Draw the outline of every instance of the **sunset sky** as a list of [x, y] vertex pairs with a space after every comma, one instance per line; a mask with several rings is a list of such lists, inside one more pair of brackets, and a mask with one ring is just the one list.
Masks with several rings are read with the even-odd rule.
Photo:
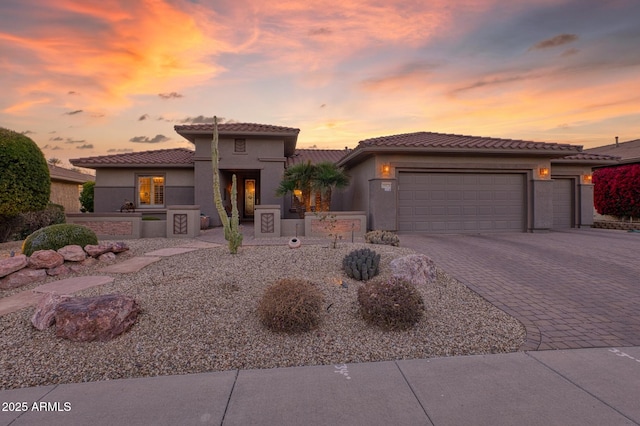
[[174, 125], [205, 122], [215, 115], [230, 120], [301, 128], [297, 147], [337, 148], [352, 147], [365, 138], [418, 131], [425, 131], [580, 144], [587, 148], [640, 137], [640, 0], [409, 0], [362, 1], [352, 0], [278, 1], [246, 0], [4, 0], [0, 1], [0, 126], [24, 133], [38, 143], [47, 158], [73, 158], [122, 152], [192, 146], [172, 129]]

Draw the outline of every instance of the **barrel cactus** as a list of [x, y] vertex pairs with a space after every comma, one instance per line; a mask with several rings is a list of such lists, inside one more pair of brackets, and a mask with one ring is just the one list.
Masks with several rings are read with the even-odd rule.
[[372, 278], [378, 274], [379, 270], [380, 255], [373, 251], [367, 248], [351, 251], [343, 260], [343, 268], [349, 277], [357, 280], [366, 281]]

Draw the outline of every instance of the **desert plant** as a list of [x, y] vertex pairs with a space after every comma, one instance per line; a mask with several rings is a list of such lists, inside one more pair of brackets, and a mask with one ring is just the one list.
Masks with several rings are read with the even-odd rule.
[[0, 127], [0, 242], [4, 241], [14, 231], [17, 217], [20, 213], [43, 210], [48, 205], [50, 194], [50, 179], [48, 166], [43, 154], [33, 140], [22, 134]]
[[320, 322], [321, 305], [323, 300], [321, 292], [310, 282], [300, 279], [282, 279], [267, 288], [258, 305], [258, 313], [261, 323], [272, 331], [293, 333], [309, 331], [317, 327]]
[[369, 232], [365, 234], [364, 238], [366, 243], [388, 245], [395, 246], [399, 246], [399, 240], [398, 235], [390, 231], [380, 230], [375, 230]]
[[285, 170], [283, 178], [276, 190], [276, 196], [283, 196], [290, 192], [294, 193], [295, 203], [299, 203], [296, 207], [300, 218], [304, 218], [304, 213], [311, 210], [311, 193], [313, 177], [315, 172], [315, 167], [309, 162], [296, 164], [289, 167]]
[[395, 278], [373, 280], [359, 288], [357, 297], [362, 317], [368, 323], [386, 330], [403, 330], [413, 326], [424, 316], [424, 305], [423, 298], [415, 287], [411, 283]]
[[20, 226], [13, 237], [18, 240], [22, 240], [34, 232], [42, 228], [52, 225], [65, 223], [66, 222], [64, 207], [61, 205], [49, 203], [45, 209], [41, 211], [23, 213], [19, 215], [20, 222]]
[[85, 182], [82, 186], [82, 190], [80, 194], [79, 200], [81, 204], [83, 212], [94, 212], [94, 201], [95, 181]]
[[357, 280], [366, 281], [372, 278], [378, 274], [379, 270], [380, 255], [373, 251], [367, 248], [355, 250], [343, 258], [343, 268], [349, 277]]
[[230, 221], [228, 217], [222, 201], [220, 186], [219, 167], [219, 155], [218, 142], [219, 138], [217, 126], [217, 117], [214, 115], [212, 146], [213, 187], [214, 200], [217, 211], [224, 229], [225, 238], [228, 242], [229, 250], [231, 254], [237, 254], [238, 249], [242, 244], [243, 236], [239, 229], [239, 214], [237, 206], [237, 188], [236, 175], [232, 174], [231, 202], [232, 206], [232, 216]]
[[[329, 211], [331, 207], [332, 191], [335, 188], [340, 189], [349, 186], [350, 177], [345, 171], [334, 163], [326, 161], [315, 164], [312, 176], [311, 187], [320, 195], [316, 200], [316, 211]], [[317, 202], [320, 198], [320, 203]]]
[[83, 247], [90, 244], [95, 245], [99, 243], [96, 234], [90, 229], [84, 226], [73, 224], [58, 224], [46, 227], [39, 230], [28, 236], [23, 243], [22, 249], [22, 253], [29, 256], [34, 252], [38, 250], [57, 250], [67, 245], [79, 245]]

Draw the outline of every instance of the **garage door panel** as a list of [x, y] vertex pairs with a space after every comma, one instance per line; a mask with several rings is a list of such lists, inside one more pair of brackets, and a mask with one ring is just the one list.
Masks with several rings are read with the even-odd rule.
[[564, 229], [573, 227], [574, 203], [574, 180], [570, 179], [554, 178], [553, 183], [553, 229]]
[[[407, 173], [401, 172], [398, 178], [401, 183], [399, 192], [398, 229], [403, 231], [443, 233], [504, 231], [523, 231], [525, 227], [525, 183], [524, 174], [472, 173]], [[416, 185], [417, 181], [425, 184]]]

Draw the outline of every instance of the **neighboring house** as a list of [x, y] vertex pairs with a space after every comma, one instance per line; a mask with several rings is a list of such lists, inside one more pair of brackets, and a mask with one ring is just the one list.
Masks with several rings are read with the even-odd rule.
[[[334, 161], [351, 175], [350, 187], [335, 195], [332, 209], [365, 211], [369, 229], [383, 229], [407, 232], [443, 233], [511, 231], [530, 232], [559, 228], [591, 226], [593, 218], [593, 189], [590, 178], [592, 166], [616, 163], [612, 156], [581, 154], [582, 146], [421, 132], [368, 139], [360, 142], [354, 150], [328, 150], [296, 149], [299, 129], [278, 126], [243, 123], [219, 124], [219, 162], [224, 204], [230, 209], [231, 174], [236, 174], [238, 182], [238, 204], [242, 220], [252, 220], [255, 204], [280, 205], [283, 218], [295, 218], [290, 197], [276, 197], [275, 192], [287, 166], [302, 162]], [[199, 204], [201, 211], [219, 224], [213, 201], [212, 185], [211, 144], [213, 124], [175, 126], [175, 131], [194, 145], [194, 150], [181, 148], [75, 159], [70, 161], [77, 166], [96, 169], [95, 212], [116, 212], [125, 200], [134, 202], [139, 211], [162, 214], [168, 205]]]
[[94, 176], [76, 171], [48, 164], [51, 182], [51, 187], [50, 202], [57, 204], [62, 205], [67, 213], [75, 213], [80, 212], [81, 204], [80, 206], [79, 196], [82, 189], [82, 184], [96, 180]]
[[640, 164], [640, 139], [633, 140], [619, 143], [616, 137], [616, 143], [604, 146], [588, 149], [584, 151], [585, 153], [607, 155], [621, 158], [617, 165], [632, 164]]

